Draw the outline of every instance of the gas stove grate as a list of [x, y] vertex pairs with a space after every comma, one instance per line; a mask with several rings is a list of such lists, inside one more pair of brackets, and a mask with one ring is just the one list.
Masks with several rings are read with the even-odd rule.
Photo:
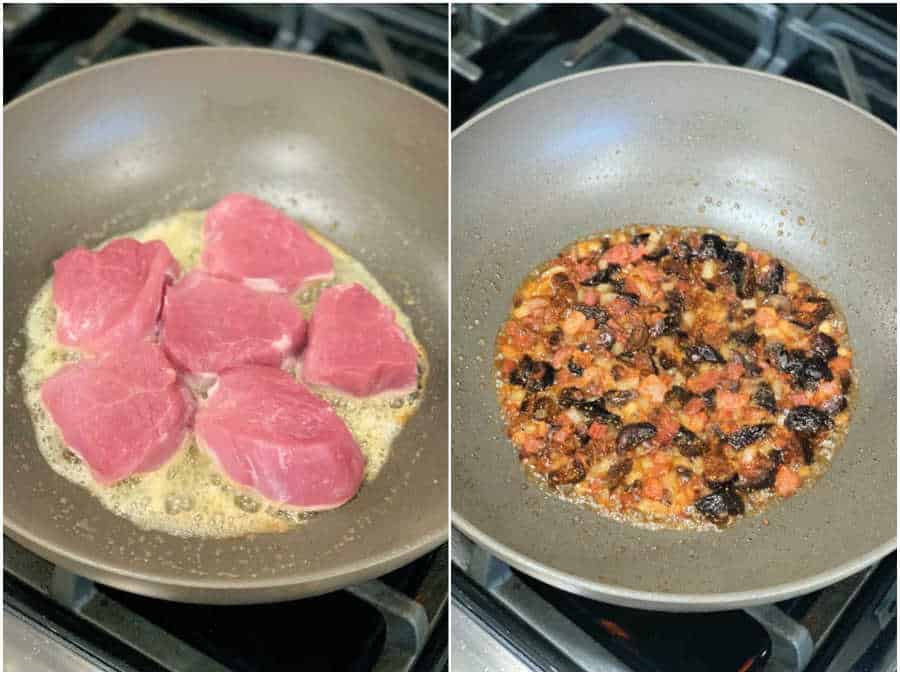
[[343, 5], [282, 5], [35, 5], [30, 11], [14, 10], [4, 26], [5, 68], [5, 100], [81, 68], [112, 58], [164, 48], [199, 45], [268, 47], [321, 55], [377, 71], [415, 88], [446, 104], [448, 98], [447, 55], [448, 6], [444, 5]]
[[675, 59], [743, 66], [803, 81], [839, 95], [896, 126], [896, 8], [893, 23], [874, 11], [849, 6], [749, 4], [739, 5], [549, 5], [529, 4], [510, 9], [507, 5], [454, 6], [451, 27], [451, 63], [454, 91], [453, 124], [454, 128], [482, 109], [533, 86], [577, 72], [624, 63]]
[[[847, 669], [878, 647], [875, 643], [896, 621], [896, 555], [892, 554], [877, 565], [822, 590], [776, 604], [746, 609], [699, 614], [676, 614], [621, 608], [567, 593], [509, 567], [455, 529], [452, 535], [454, 617], [459, 611], [484, 628], [503, 649], [525, 665], [554, 669], [573, 662], [580, 669], [599, 672], [631, 670], [708, 671], [748, 670], [801, 671], [813, 664], [823, 669], [838, 663]], [[699, 644], [693, 637], [703, 635]]]
[[174, 602], [144, 597], [94, 583], [39, 558], [12, 541], [4, 537], [4, 593], [6, 614], [44, 634], [64, 650], [104, 669], [195, 671], [241, 670], [338, 671], [378, 670], [400, 671], [437, 666], [444, 655], [430, 638], [446, 624], [447, 582], [447, 545], [377, 580], [370, 581], [334, 593], [301, 600], [262, 605], [214, 606]]

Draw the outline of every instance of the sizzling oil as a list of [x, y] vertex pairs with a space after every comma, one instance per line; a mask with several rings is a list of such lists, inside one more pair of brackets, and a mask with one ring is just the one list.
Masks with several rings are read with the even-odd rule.
[[[53, 470], [67, 479], [88, 489], [105, 507], [142, 528], [167, 532], [175, 535], [214, 538], [287, 530], [314, 515], [264, 500], [221, 474], [214, 460], [199, 449], [192, 433], [188, 435], [182, 448], [165, 465], [152, 472], [136, 475], [107, 487], [94, 481], [86, 465], [67, 447], [40, 400], [40, 386], [65, 363], [80, 359], [79, 354], [60, 345], [57, 340], [51, 278], [40, 290], [28, 311], [26, 329], [28, 346], [21, 376], [40, 451]], [[329, 250], [334, 260], [334, 280], [299, 291], [294, 300], [308, 318], [324, 285], [359, 282], [395, 312], [398, 323], [419, 351], [419, 386], [413, 393], [400, 397], [389, 393], [360, 400], [318, 387], [310, 388], [328, 401], [347, 425], [366, 458], [365, 484], [374, 480], [389, 456], [391, 443], [418, 406], [427, 371], [427, 358], [413, 333], [411, 323], [390, 296], [361, 263], [319, 233], [309, 233]], [[165, 242], [185, 273], [200, 262], [204, 211], [184, 211], [124, 235], [143, 241], [158, 239]]]

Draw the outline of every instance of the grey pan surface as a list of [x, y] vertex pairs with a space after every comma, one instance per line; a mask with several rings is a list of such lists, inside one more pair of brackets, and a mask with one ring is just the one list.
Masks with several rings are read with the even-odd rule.
[[[170, 599], [215, 603], [270, 602], [321, 593], [381, 575], [437, 546], [447, 536], [447, 111], [424, 96], [371, 73], [321, 59], [254, 49], [190, 49], [166, 51], [115, 61], [54, 82], [9, 104], [4, 114], [4, 311], [5, 335], [4, 524], [7, 533], [38, 554], [89, 577], [131, 591]], [[400, 435], [381, 474], [342, 509], [322, 513], [290, 533], [219, 540], [184, 539], [141, 530], [102, 508], [87, 492], [55, 475], [38, 454], [17, 375], [25, 349], [21, 330], [27, 305], [51, 272], [50, 262], [76, 244], [90, 244], [186, 207], [205, 208], [230, 191], [252, 192], [319, 228], [363, 261], [396, 298], [413, 297], [408, 311], [431, 362], [431, 374], [420, 410]]]
[[[652, 64], [593, 71], [530, 90], [479, 115], [454, 134], [452, 141], [453, 378], [452, 389], [452, 504], [454, 525], [513, 565], [562, 589], [627, 606], [686, 611], [752, 606], [808, 592], [838, 580], [890, 553], [896, 546], [896, 133], [881, 122], [836, 98], [801, 84], [741, 69], [687, 64]], [[632, 223], [706, 226], [727, 232], [782, 257], [836, 298], [847, 316], [860, 384], [859, 399], [847, 440], [826, 476], [815, 485], [763, 514], [720, 532], [649, 531], [609, 520], [590, 510], [546, 495], [525, 479], [499, 418], [491, 372], [494, 335], [509, 310], [514, 290], [529, 270], [575, 239]]]

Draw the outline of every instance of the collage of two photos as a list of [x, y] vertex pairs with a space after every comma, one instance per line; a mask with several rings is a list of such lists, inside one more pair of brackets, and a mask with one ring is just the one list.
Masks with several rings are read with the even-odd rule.
[[896, 231], [896, 5], [805, 4], [69, 4], [6, 3], [4, 13], [3, 196], [4, 252], [3, 669], [12, 672], [125, 671], [454, 671], [896, 671]]

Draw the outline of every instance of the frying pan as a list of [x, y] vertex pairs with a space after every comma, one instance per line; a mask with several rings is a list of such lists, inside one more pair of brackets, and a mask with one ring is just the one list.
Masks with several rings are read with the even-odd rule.
[[[4, 206], [6, 419], [4, 433], [4, 523], [6, 532], [27, 548], [79, 574], [133, 592], [175, 600], [223, 604], [275, 601], [322, 593], [387, 573], [442, 543], [447, 533], [447, 110], [410, 89], [364, 71], [317, 58], [257, 49], [194, 48], [165, 51], [114, 61], [56, 81], [14, 101], [5, 109]], [[176, 537], [144, 531], [101, 507], [87, 492], [56, 475], [38, 453], [17, 374], [24, 355], [23, 318], [32, 297], [51, 272], [50, 262], [77, 244], [95, 245], [105, 238], [184, 208], [206, 208], [230, 191], [249, 191], [321, 229], [364, 263], [397, 299], [412, 295], [406, 308], [430, 359], [431, 373], [420, 409], [398, 438], [380, 475], [343, 508], [320, 514], [289, 533], [216, 540]]]
[[[751, 606], [805, 593], [839, 580], [889, 554], [896, 542], [896, 290], [896, 135], [889, 127], [841, 100], [799, 83], [732, 67], [658, 63], [600, 70], [556, 81], [514, 97], [476, 117], [456, 132], [452, 141], [453, 377], [452, 521], [463, 532], [517, 568], [565, 590], [622, 605], [660, 610], [695, 611]], [[525, 479], [500, 420], [491, 373], [494, 337], [511, 306], [513, 293], [528, 271], [574, 240], [634, 222], [714, 227], [782, 257], [834, 297], [846, 313], [859, 381], [859, 399], [845, 444], [821, 481], [792, 498], [721, 532], [652, 531], [614, 522], [588, 509], [546, 495]]]

